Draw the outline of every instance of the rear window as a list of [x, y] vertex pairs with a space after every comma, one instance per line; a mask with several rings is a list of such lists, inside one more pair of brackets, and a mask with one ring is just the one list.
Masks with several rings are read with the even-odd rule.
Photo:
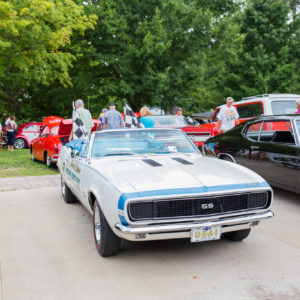
[[286, 143], [293, 144], [295, 143], [294, 135], [293, 135], [291, 122], [287, 120], [288, 121], [270, 121], [264, 122], [261, 132], [260, 139], [260, 141], [267, 142], [286, 144]]
[[257, 117], [263, 115], [263, 104], [260, 102], [256, 103], [254, 103], [248, 104], [240, 105], [236, 107], [240, 118], [250, 118]]
[[260, 122], [252, 124], [247, 128], [246, 134], [246, 137], [252, 140], [257, 141], [258, 141], [260, 132], [261, 131], [262, 123], [263, 122]]
[[272, 111], [274, 115], [289, 114], [294, 114], [297, 110], [296, 105], [296, 101], [290, 100], [292, 101], [272, 101], [271, 103]]

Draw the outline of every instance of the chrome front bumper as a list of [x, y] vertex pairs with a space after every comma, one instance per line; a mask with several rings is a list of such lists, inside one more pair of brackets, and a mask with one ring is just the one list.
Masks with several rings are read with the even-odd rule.
[[222, 226], [222, 232], [234, 231], [246, 228], [252, 226], [256, 225], [260, 221], [274, 216], [274, 213], [270, 210], [260, 214], [247, 215], [243, 216], [231, 217], [221, 219], [206, 221], [201, 221], [186, 223], [166, 224], [162, 224], [143, 226], [128, 226], [120, 224], [115, 224], [115, 229], [123, 234], [157, 234], [166, 232], [173, 233], [190, 230], [194, 228], [206, 227], [215, 226]]

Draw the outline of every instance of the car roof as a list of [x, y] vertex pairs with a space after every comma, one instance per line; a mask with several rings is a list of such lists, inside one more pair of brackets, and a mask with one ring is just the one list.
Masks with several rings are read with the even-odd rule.
[[111, 129], [103, 130], [103, 129], [100, 131], [94, 131], [98, 133], [107, 132], [125, 132], [130, 131], [128, 132], [135, 131], [167, 131], [171, 131], [169, 130], [183, 132], [181, 129], [175, 128], [122, 128], [118, 129]]
[[[296, 100], [300, 99], [300, 95], [294, 94], [283, 94], [277, 93], [279, 94], [266, 94], [258, 95], [247, 97], [242, 98], [240, 101], [233, 102], [233, 105], [237, 105], [251, 103], [257, 101], [269, 101], [276, 100], [287, 101]], [[223, 105], [220, 105], [216, 108], [219, 108]], [[222, 104], [225, 105], [225, 104], [226, 103]]]
[[181, 116], [175, 115], [154, 115], [152, 116], [156, 118], [159, 117], [157, 118], [162, 117], [180, 117], [181, 119]]
[[262, 121], [269, 120], [280, 120], [285, 119], [290, 120], [295, 119], [300, 120], [300, 114], [285, 114], [283, 115], [270, 115], [260, 116], [256, 118], [250, 120], [247, 122], [262, 120]]

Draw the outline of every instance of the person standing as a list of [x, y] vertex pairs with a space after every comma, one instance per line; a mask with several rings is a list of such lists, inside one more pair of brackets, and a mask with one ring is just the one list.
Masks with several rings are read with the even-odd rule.
[[182, 108], [178, 107], [176, 113], [176, 115], [182, 117]]
[[7, 126], [10, 120], [10, 115], [7, 115], [5, 123], [5, 126]]
[[122, 127], [124, 127], [124, 122], [121, 114], [115, 108], [115, 103], [113, 102], [112, 101], [109, 105], [109, 110], [104, 114], [103, 123], [103, 129], [118, 129]]
[[100, 122], [98, 126], [97, 125], [97, 130], [101, 130], [102, 128], [103, 121], [105, 113], [109, 110], [105, 108], [103, 108], [100, 114], [98, 119], [99, 119]]
[[9, 121], [6, 122], [7, 125], [6, 126], [8, 142], [8, 151], [12, 151], [14, 150], [15, 136], [15, 130], [17, 129], [17, 125], [15, 121], [15, 116], [10, 116]]
[[239, 115], [236, 109], [232, 104], [235, 100], [231, 97], [227, 97], [226, 100], [226, 104], [222, 106], [221, 107], [219, 112], [217, 116], [218, 121], [217, 122], [217, 131], [219, 134], [224, 133], [229, 130], [233, 128], [236, 124], [234, 123], [239, 124]]
[[297, 112], [296, 110], [295, 114], [300, 114], [300, 99], [296, 101], [296, 102]]
[[[94, 127], [94, 123], [90, 112], [89, 110], [84, 108], [84, 104], [83, 100], [79, 99], [78, 98], [75, 102], [75, 109], [78, 115], [78, 116], [81, 120], [86, 133], [90, 134], [93, 127]], [[69, 137], [69, 141], [71, 141], [74, 137], [73, 130], [73, 128]]]
[[155, 123], [155, 121], [153, 117], [151, 112], [147, 106], [143, 106], [140, 110], [141, 117], [140, 121], [144, 126], [146, 128], [153, 128]]

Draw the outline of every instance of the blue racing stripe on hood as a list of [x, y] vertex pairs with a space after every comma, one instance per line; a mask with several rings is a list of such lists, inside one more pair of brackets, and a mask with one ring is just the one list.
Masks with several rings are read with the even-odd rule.
[[224, 191], [228, 190], [241, 189], [246, 189], [258, 187], [270, 187], [267, 182], [255, 182], [253, 183], [234, 184], [228, 185], [221, 185], [206, 187], [207, 186], [201, 187], [184, 188], [170, 189], [152, 190], [148, 191], [144, 191], [129, 193], [122, 193], [119, 199], [118, 205], [118, 209], [124, 210], [125, 202], [129, 199], [148, 197], [161, 196], [173, 195], [178, 194], [182, 195], [183, 194], [189, 194], [206, 193]]

